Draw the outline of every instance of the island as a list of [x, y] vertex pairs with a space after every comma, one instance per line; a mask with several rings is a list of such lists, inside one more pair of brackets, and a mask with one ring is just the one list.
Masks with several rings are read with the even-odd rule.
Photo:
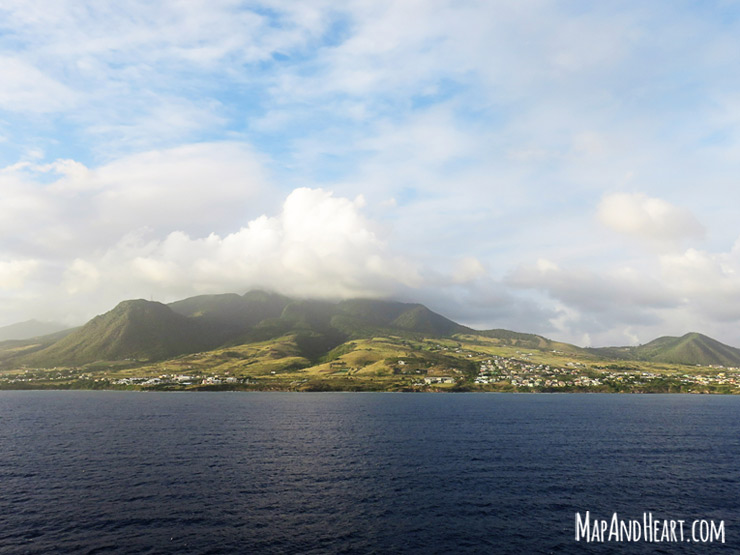
[[482, 392], [740, 393], [740, 351], [696, 332], [679, 337], [662, 337], [641, 346], [584, 348], [548, 339], [539, 335], [505, 330], [475, 330], [457, 323], [419, 304], [367, 299], [332, 301], [296, 299], [259, 290], [243, 294], [202, 295], [167, 304], [143, 300], [125, 301], [81, 327], [31, 339], [0, 341], [0, 389], [65, 389], [319, 391]]

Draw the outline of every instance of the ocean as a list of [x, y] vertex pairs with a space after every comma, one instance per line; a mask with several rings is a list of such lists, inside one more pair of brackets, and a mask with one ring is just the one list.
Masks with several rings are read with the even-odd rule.
[[[685, 395], [530, 394], [269, 393], [183, 393], [72, 391], [0, 391], [0, 553], [316, 553], [727, 553], [740, 551], [740, 397]], [[608, 536], [616, 519], [620, 534]], [[601, 520], [610, 526], [602, 534]]]

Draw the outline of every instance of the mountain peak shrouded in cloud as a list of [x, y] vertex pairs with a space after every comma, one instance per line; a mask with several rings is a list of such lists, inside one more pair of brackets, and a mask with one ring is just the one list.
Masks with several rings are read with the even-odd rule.
[[310, 359], [319, 357], [348, 339], [373, 336], [379, 333], [409, 334], [413, 336], [445, 337], [455, 333], [472, 331], [421, 305], [368, 299], [355, 299], [339, 302], [299, 299], [262, 291], [251, 291], [242, 296], [234, 294], [203, 295], [174, 302], [169, 305], [141, 299], [124, 301], [62, 337], [39, 338], [37, 344], [21, 344], [19, 349], [4, 352], [5, 360], [47, 366], [62, 364], [80, 365], [104, 361], [155, 361], [203, 350], [210, 350], [224, 345], [276, 340], [287, 335], [293, 337], [302, 355]]
[[[124, 301], [78, 328], [25, 341], [7, 341], [0, 345], [0, 366], [11, 369], [31, 365], [45, 367], [90, 365], [99, 369], [114, 363], [136, 364], [170, 359], [175, 366], [195, 362], [182, 356], [198, 352], [193, 358], [205, 356], [220, 359], [219, 365], [233, 357], [244, 360], [244, 349], [250, 346], [266, 354], [271, 361], [287, 357], [282, 363], [288, 368], [304, 368], [333, 361], [340, 355], [356, 350], [368, 352], [373, 349], [358, 347], [358, 340], [410, 347], [416, 356], [449, 350], [434, 342], [456, 345], [466, 342], [482, 346], [491, 344], [563, 354], [568, 353], [593, 362], [645, 361], [685, 365], [740, 366], [740, 350], [698, 333], [688, 333], [681, 337], [661, 337], [643, 345], [628, 347], [584, 348], [551, 340], [539, 335], [496, 329], [480, 331], [457, 323], [421, 304], [369, 299], [348, 299], [339, 302], [293, 298], [270, 292], [255, 290], [242, 295], [232, 294], [201, 295], [165, 304], [141, 299]], [[253, 351], [241, 369], [257, 370], [259, 354]], [[468, 363], [460, 360], [473, 355], [464, 352], [454, 363], [472, 369]], [[384, 359], [392, 361], [401, 350], [386, 351]], [[373, 363], [362, 354], [357, 361], [365, 366]], [[417, 341], [427, 342], [427, 349], [419, 349]]]
[[[279, 214], [259, 216], [234, 232], [223, 235], [212, 233], [205, 237], [193, 237], [182, 231], [172, 232], [160, 240], [147, 236], [129, 236], [100, 255], [86, 259], [76, 259], [68, 269], [67, 281], [69, 290], [81, 294], [94, 294], [102, 288], [121, 291], [132, 285], [164, 297], [171, 291], [217, 291], [267, 285], [281, 292], [323, 298], [341, 298], [360, 295], [376, 297], [386, 295], [398, 286], [413, 286], [419, 279], [415, 268], [405, 260], [394, 256], [386, 243], [377, 236], [371, 223], [361, 213], [362, 199], [349, 200], [320, 189], [299, 188], [288, 195]], [[88, 291], [81, 287], [87, 280], [90, 284]]]
[[0, 325], [33, 319], [79, 324], [125, 297], [163, 301], [261, 287], [311, 299], [394, 298], [435, 306], [462, 323], [486, 327], [523, 329], [567, 341], [617, 345], [697, 328], [732, 344], [740, 344], [740, 257], [736, 248], [740, 131], [737, 100], [740, 9], [730, 4], [499, 2], [235, 2], [227, 1], [150, 4], [137, 1], [7, 2], [0, 4]]

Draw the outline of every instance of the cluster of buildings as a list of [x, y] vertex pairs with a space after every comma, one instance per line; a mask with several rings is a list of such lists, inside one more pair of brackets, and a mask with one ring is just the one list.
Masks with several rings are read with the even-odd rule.
[[438, 384], [455, 384], [455, 378], [447, 376], [431, 376], [423, 378], [423, 385]]
[[249, 383], [247, 380], [231, 376], [227, 377], [211, 376], [202, 378], [186, 375], [161, 375], [158, 377], [129, 377], [116, 380], [112, 383], [119, 385], [141, 385], [145, 386], [168, 385], [178, 385], [187, 386], [196, 384], [209, 385]]
[[62, 368], [54, 368], [52, 369], [26, 369], [20, 374], [12, 373], [14, 374], [0, 375], [0, 382], [9, 383], [36, 383], [40, 381], [49, 382], [63, 382], [73, 380], [87, 380], [96, 382], [107, 381], [103, 378], [89, 373], [78, 373], [76, 369]]
[[[728, 369], [712, 374], [665, 374], [636, 370], [609, 371], [593, 369], [589, 370], [584, 364], [576, 362], [567, 362], [564, 367], [555, 367], [545, 364], [536, 364], [526, 360], [530, 353], [521, 355], [521, 359], [499, 356], [494, 356], [482, 362], [474, 382], [480, 385], [502, 383], [508, 383], [518, 388], [564, 388], [568, 387], [587, 388], [607, 385], [636, 386], [647, 385], [657, 380], [667, 381], [676, 386], [728, 386], [740, 389], [740, 369]], [[721, 367], [711, 367], [717, 371]]]
[[[538, 364], [523, 360], [500, 356], [493, 356], [481, 363], [478, 375], [473, 382], [477, 384], [490, 384], [502, 382], [507, 382], [517, 387], [562, 387], [571, 386], [586, 387], [603, 385], [602, 379], [589, 376], [583, 373], [582, 364], [570, 362], [566, 364], [569, 368], [552, 367], [546, 364]], [[532, 356], [531, 353], [522, 356]]]
[[740, 374], [736, 368], [732, 368], [731, 372], [720, 372], [715, 375], [689, 375], [685, 374], [679, 377], [685, 382], [706, 385], [727, 385], [736, 387], [740, 387]]

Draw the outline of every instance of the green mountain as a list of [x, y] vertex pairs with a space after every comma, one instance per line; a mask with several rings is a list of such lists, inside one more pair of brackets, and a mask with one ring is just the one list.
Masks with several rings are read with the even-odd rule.
[[435, 336], [444, 336], [451, 335], [455, 333], [461, 333], [473, 330], [460, 325], [430, 310], [422, 305], [415, 305], [406, 310], [390, 323], [391, 327], [405, 330], [416, 333], [420, 333]]
[[242, 296], [235, 294], [205, 295], [193, 297], [172, 303], [168, 305], [171, 310], [178, 314], [192, 319], [206, 336], [210, 344], [217, 344], [241, 338], [246, 332], [264, 320], [272, 318], [278, 318], [291, 300], [281, 295], [259, 291], [251, 291]]
[[407, 333], [443, 337], [458, 333], [473, 332], [470, 328], [458, 324], [430, 310], [423, 305], [388, 301], [364, 299], [354, 299], [342, 301], [336, 305], [331, 323], [335, 328], [345, 331], [349, 337], [362, 337], [374, 334], [390, 333], [401, 334]]
[[612, 347], [588, 349], [591, 353], [607, 358], [697, 365], [705, 365], [740, 366], [740, 349], [728, 346], [707, 336], [697, 333], [689, 333], [681, 337], [661, 337], [643, 345], [631, 347]]
[[386, 334], [428, 336], [446, 336], [456, 333], [473, 331], [431, 311], [422, 305], [372, 300], [353, 300], [338, 302], [314, 300], [295, 300], [281, 295], [259, 291], [251, 291], [243, 295], [230, 294], [197, 296], [166, 305], [143, 300], [124, 301], [112, 310], [93, 319], [85, 325], [51, 344], [41, 342], [34, 348], [20, 351], [18, 357], [24, 364], [43, 366], [78, 365], [107, 360], [160, 360], [223, 346], [246, 344], [280, 338], [289, 335], [293, 337], [300, 355], [310, 360], [316, 360], [349, 339]]
[[46, 366], [83, 364], [103, 360], [159, 360], [185, 353], [197, 351], [209, 346], [207, 339], [198, 325], [191, 319], [176, 313], [161, 303], [142, 300], [123, 301], [112, 310], [94, 318], [86, 324], [50, 346], [24, 358], [25, 363]]
[[326, 357], [329, 352], [351, 341], [386, 337], [398, 342], [428, 338], [466, 337], [468, 341], [482, 341], [519, 349], [559, 352], [609, 359], [709, 365], [740, 366], [740, 351], [695, 332], [679, 338], [663, 337], [641, 346], [586, 349], [553, 341], [541, 336], [500, 329], [479, 331], [460, 325], [420, 304], [366, 299], [355, 299], [336, 302], [316, 300], [300, 300], [262, 291], [252, 291], [245, 294], [201, 295], [166, 305], [142, 300], [124, 301], [110, 311], [94, 318], [82, 327], [59, 334], [20, 341], [0, 342], [0, 363], [7, 367], [12, 365], [47, 366], [81, 365], [94, 362], [122, 360], [157, 361], [197, 352], [271, 342], [289, 342], [294, 356], [314, 363]]
[[278, 318], [268, 318], [259, 323], [248, 337], [255, 341], [273, 338], [288, 334], [296, 334], [296, 340], [304, 356], [313, 361], [349, 339], [372, 337], [376, 335], [408, 335], [442, 337], [471, 330], [433, 312], [422, 305], [369, 299], [353, 299], [336, 303], [317, 300], [296, 300], [288, 303]]

